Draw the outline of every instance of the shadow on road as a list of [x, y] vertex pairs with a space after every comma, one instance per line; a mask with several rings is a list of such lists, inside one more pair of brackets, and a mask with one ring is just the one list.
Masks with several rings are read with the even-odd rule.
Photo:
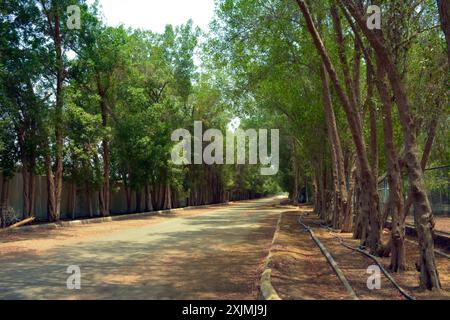
[[[256, 299], [256, 281], [259, 276], [259, 269], [269, 249], [277, 218], [277, 212], [271, 204], [261, 206], [260, 200], [237, 205], [215, 212], [197, 216], [174, 219], [147, 227], [126, 229], [122, 232], [101, 237], [93, 241], [59, 247], [40, 254], [21, 254], [17, 256], [0, 257], [0, 299], [215, 299]], [[69, 265], [80, 265], [82, 274], [82, 290], [67, 290], [65, 281], [69, 275], [65, 271]]]

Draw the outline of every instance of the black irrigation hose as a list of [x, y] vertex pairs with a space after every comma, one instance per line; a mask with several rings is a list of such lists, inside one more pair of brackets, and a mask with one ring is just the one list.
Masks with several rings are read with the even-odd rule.
[[351, 250], [356, 251], [372, 259], [380, 268], [384, 274], [390, 281], [399, 291], [403, 296], [409, 300], [416, 300], [416, 298], [414, 297], [401, 287], [389, 273], [383, 266], [379, 260], [374, 256], [359, 248], [355, 248], [345, 243], [342, 237], [340, 237], [334, 233], [334, 230], [329, 227], [325, 225], [313, 222], [312, 223], [320, 226], [327, 229], [329, 233], [339, 240], [339, 243], [343, 246]]
[[[450, 259], [450, 255], [440, 250], [435, 248], [434, 251], [435, 253], [448, 259]], [[317, 223], [313, 221], [310, 222], [312, 223], [325, 228], [330, 232], [334, 232], [336, 230], [334, 230], [328, 226], [325, 225], [321, 223]], [[405, 238], [404, 240], [411, 243], [416, 244], [414, 245], [419, 245], [417, 241], [413, 240], [412, 240]]]
[[320, 241], [315, 235], [311, 228], [308, 226], [302, 223], [301, 219], [299, 218], [298, 222], [305, 228], [305, 230], [309, 232], [313, 240], [317, 245], [322, 253], [326, 258], [328, 262], [339, 279], [346, 289], [349, 294], [353, 299], [354, 300], [359, 300], [359, 299], [343, 273], [340, 269], [335, 261], [331, 255]]

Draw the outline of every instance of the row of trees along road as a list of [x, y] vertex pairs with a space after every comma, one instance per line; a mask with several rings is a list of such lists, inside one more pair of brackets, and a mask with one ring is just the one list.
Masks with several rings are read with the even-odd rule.
[[[223, 202], [230, 199], [245, 199], [280, 191], [274, 177], [255, 178], [257, 169], [243, 165], [209, 166], [203, 165], [175, 166], [169, 161], [172, 147], [171, 134], [175, 129], [184, 128], [193, 132], [194, 120], [203, 121], [204, 129], [217, 128], [226, 131], [228, 124], [234, 116], [229, 107], [231, 102], [221, 93], [221, 82], [224, 76], [212, 73], [213, 64], [202, 52], [202, 32], [194, 27], [191, 22], [175, 27], [168, 25], [163, 33], [105, 26], [96, 4], [90, 6], [84, 1], [19, 0], [2, 2], [0, 9], [0, 115], [2, 191], [1, 207], [6, 209], [10, 192], [22, 193], [24, 218], [36, 216], [36, 182], [39, 176], [46, 176], [48, 221], [58, 221], [63, 213], [74, 216], [77, 195], [83, 192], [88, 216], [111, 214], [111, 196], [119, 187], [124, 189], [128, 212], [139, 212], [170, 208], [182, 205], [198, 205]], [[74, 4], [79, 5], [81, 16], [81, 29], [69, 29], [67, 7]], [[9, 181], [19, 173], [23, 182], [23, 190], [8, 190]], [[69, 208], [62, 208], [63, 185], [69, 197]], [[195, 55], [206, 62], [200, 72], [194, 61]]]
[[[34, 216], [36, 176], [46, 175], [48, 221], [60, 220], [62, 187], [69, 185], [73, 208], [77, 192], [84, 192], [87, 199], [98, 198], [100, 216], [110, 215], [111, 192], [120, 186], [124, 187], [128, 212], [176, 207], [183, 198], [190, 205], [223, 202], [229, 198], [242, 199], [287, 189], [294, 204], [311, 194], [317, 214], [335, 227], [352, 234], [375, 255], [391, 255], [391, 271], [400, 272], [405, 268], [405, 215], [413, 206], [420, 247], [420, 278], [423, 288], [440, 290], [440, 283], [434, 256], [432, 235], [434, 223], [423, 175], [426, 166], [449, 164], [448, 127], [449, 6], [446, 0], [406, 1], [375, 1], [382, 9], [382, 30], [369, 30], [366, 21], [367, 0], [320, 1], [282, 0], [218, 0], [210, 34], [204, 34], [189, 22], [179, 27], [167, 26], [163, 34], [104, 25], [96, 5], [89, 6], [83, 1], [74, 1], [81, 8], [81, 30], [69, 30], [66, 24], [66, 7], [75, 3], [64, 0], [17, 0], [2, 2], [0, 9], [0, 162], [2, 174], [2, 209], [8, 204], [8, 181], [18, 172], [23, 177], [23, 213], [25, 217]], [[171, 132], [181, 127], [193, 131], [193, 121], [201, 120], [205, 129], [216, 128], [225, 131], [233, 117], [241, 118], [241, 128], [280, 128], [280, 173], [274, 177], [262, 177], [257, 166], [239, 165], [211, 166], [197, 165], [175, 166], [170, 162]], [[385, 176], [389, 181], [390, 196], [382, 211], [377, 189], [378, 181]], [[389, 217], [393, 220], [390, 243], [382, 243], [382, 229]], [[88, 214], [94, 216], [95, 210], [89, 200]], [[201, 69], [195, 65], [195, 56], [201, 61]], [[134, 197], [137, 208], [130, 208]]]
[[[361, 0], [311, 1], [293, 0], [289, 1], [219, 0], [212, 28], [211, 53], [233, 80], [241, 99], [253, 101], [252, 107], [285, 129], [282, 176], [283, 187], [290, 191], [291, 201], [298, 201], [298, 191], [309, 182], [313, 189], [315, 210], [324, 219], [344, 232], [351, 232], [374, 254], [391, 256], [391, 271], [400, 272], [406, 268], [404, 240], [406, 214], [413, 206], [420, 247], [420, 281], [423, 288], [440, 290], [440, 282], [435, 262], [432, 236], [434, 223], [423, 175], [424, 169], [430, 165], [449, 164], [448, 139], [448, 92], [449, 8], [448, 1], [365, 1]], [[366, 11], [370, 3], [382, 8], [381, 30], [368, 28]], [[386, 175], [389, 183], [389, 198], [382, 211], [377, 188], [379, 180]], [[392, 220], [392, 230], [389, 243], [382, 243], [382, 230], [389, 216]], [[406, 188], [401, 177], [407, 177]]]

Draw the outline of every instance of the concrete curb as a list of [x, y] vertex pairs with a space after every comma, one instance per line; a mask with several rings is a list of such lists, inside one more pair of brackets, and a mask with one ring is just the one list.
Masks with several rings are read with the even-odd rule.
[[269, 266], [273, 255], [271, 251], [272, 247], [276, 241], [280, 227], [282, 213], [280, 213], [274, 235], [272, 241], [268, 256], [266, 257], [263, 271], [260, 279], [258, 299], [261, 300], [282, 300], [271, 283], [271, 274], [272, 270]]
[[180, 211], [198, 209], [214, 207], [219, 206], [227, 206], [234, 202], [226, 202], [228, 203], [206, 205], [202, 206], [193, 206], [173, 209], [165, 210], [154, 211], [142, 213], [128, 214], [105, 217], [96, 218], [90, 219], [84, 219], [69, 221], [62, 221], [54, 223], [48, 223], [36, 225], [24, 226], [16, 228], [9, 230], [0, 230], [0, 234], [3, 233], [8, 233], [22, 231], [31, 231], [39, 229], [54, 229], [66, 227], [86, 225], [89, 224], [95, 224], [109, 222], [126, 220], [130, 220], [136, 218], [161, 215], [175, 213]]

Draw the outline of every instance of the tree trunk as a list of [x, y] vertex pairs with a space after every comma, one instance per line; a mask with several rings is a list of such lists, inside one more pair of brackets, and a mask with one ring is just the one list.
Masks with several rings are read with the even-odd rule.
[[[427, 135], [427, 139], [424, 148], [421, 161], [421, 165], [422, 171], [425, 171], [428, 161], [437, 132], [439, 121], [439, 115], [438, 115], [431, 121], [430, 126]], [[405, 210], [404, 208], [405, 213], [404, 217], [406, 220], [406, 216], [409, 214], [412, 204], [413, 206], [413, 198], [411, 192], [409, 192], [406, 204], [405, 205]]]
[[420, 251], [420, 278], [421, 286], [430, 290], [434, 289], [440, 290], [441, 286], [435, 260], [433, 236], [433, 217], [423, 178], [423, 173], [418, 156], [418, 150], [415, 131], [415, 125], [410, 110], [409, 103], [403, 81], [383, 43], [383, 39], [376, 33], [368, 29], [365, 19], [361, 13], [350, 0], [340, 0], [343, 1], [374, 49], [379, 61], [385, 68], [393, 91], [395, 95], [404, 138], [405, 152], [406, 154], [405, 159], [407, 167], [410, 185], [415, 212], [414, 211], [415, 224], [418, 236]]
[[29, 190], [30, 182], [29, 180], [28, 163], [27, 159], [22, 158], [22, 176], [23, 190], [23, 217], [28, 219], [31, 215], [31, 204]]
[[45, 165], [47, 184], [47, 196], [48, 194], [47, 203], [47, 212], [48, 220], [51, 222], [57, 221], [59, 217], [58, 216], [56, 212], [55, 194], [55, 190], [53, 173], [51, 163], [50, 155], [47, 153], [45, 156]]
[[391, 247], [391, 259], [390, 270], [394, 272], [402, 271], [406, 270], [406, 262], [404, 242], [405, 236], [405, 224], [403, 216], [404, 215], [401, 173], [398, 155], [395, 149], [393, 134], [392, 107], [389, 91], [386, 82], [386, 74], [382, 64], [378, 61], [377, 74], [377, 85], [383, 107], [383, 118], [384, 142], [390, 191], [390, 196], [389, 205], [392, 210], [392, 225], [390, 245]]
[[88, 214], [92, 219], [93, 215], [94, 217], [93, 210], [91, 195], [91, 189], [89, 183], [86, 183], [85, 196], [86, 194], [86, 200], [88, 208]]
[[312, 183], [313, 188], [314, 200], [314, 210], [316, 214], [319, 212], [319, 193], [317, 177], [317, 169], [314, 175]]
[[360, 239], [361, 245], [366, 245], [368, 237], [368, 221], [367, 212], [362, 211], [364, 193], [362, 187], [361, 179], [360, 170], [356, 162], [355, 187], [355, 193], [354, 210], [356, 219], [355, 220], [354, 232], [353, 239]]
[[22, 171], [21, 169], [23, 185], [22, 191], [23, 199], [23, 217], [26, 218], [34, 216], [34, 211], [35, 195], [34, 197], [35, 183], [34, 171], [35, 163], [35, 155], [27, 155], [23, 154], [21, 158], [22, 166]]
[[52, 0], [52, 4], [54, 24], [54, 40], [56, 55], [57, 80], [56, 93], [55, 124], [55, 139], [56, 143], [55, 162], [54, 190], [55, 194], [54, 196], [55, 206], [55, 220], [59, 220], [61, 212], [61, 201], [63, 177], [63, 108], [64, 104], [63, 97], [63, 84], [65, 76], [62, 53], [62, 38], [60, 32], [59, 7], [56, 0]]
[[131, 200], [132, 192], [130, 187], [126, 184], [124, 186], [125, 195], [126, 197], [127, 213], [131, 213]]
[[291, 143], [292, 161], [291, 159], [292, 166], [293, 180], [292, 199], [291, 199], [294, 206], [296, 206], [300, 203], [298, 202], [299, 196], [299, 174], [298, 170], [297, 151], [295, 138], [291, 137]]
[[77, 190], [77, 186], [75, 182], [73, 182], [72, 185], [72, 205], [71, 210], [72, 220], [75, 220], [76, 216], [76, 206]]
[[164, 209], [165, 194], [165, 190], [163, 184], [160, 183], [158, 187], [158, 209], [160, 210]]
[[[103, 205], [101, 208], [101, 213], [104, 217], [110, 215], [110, 178], [109, 180], [110, 174], [110, 161], [109, 142], [107, 138], [104, 138], [102, 142], [103, 154], [103, 184], [102, 189], [103, 195]], [[107, 107], [104, 95], [101, 98], [101, 106], [102, 124], [103, 128], [106, 128], [108, 119]]]
[[[43, 4], [48, 24], [48, 29], [51, 31], [54, 44], [55, 54], [56, 80], [56, 99], [54, 115], [55, 143], [55, 171], [54, 176], [50, 159], [50, 155], [47, 155], [45, 160], [46, 164], [47, 178], [47, 191], [49, 191], [47, 208], [48, 210], [47, 214], [51, 221], [59, 221], [61, 212], [61, 201], [63, 177], [63, 115], [64, 99], [63, 94], [65, 73], [62, 49], [62, 37], [60, 31], [60, 25], [59, 6], [57, 0], [52, 0], [50, 10], [47, 10]], [[55, 181], [49, 182], [50, 177]], [[49, 147], [46, 151], [49, 152]]]
[[5, 214], [8, 210], [9, 189], [9, 187], [10, 177], [3, 175], [2, 178], [2, 185], [0, 201], [0, 217], [1, 223], [0, 227], [4, 228], [6, 227]]
[[332, 224], [335, 229], [339, 228], [339, 220], [342, 213], [342, 200], [341, 189], [339, 185], [342, 174], [339, 173], [338, 164], [338, 157], [337, 142], [336, 138], [337, 130], [333, 107], [331, 98], [331, 94], [329, 84], [325, 67], [322, 62], [320, 72], [322, 83], [322, 94], [325, 117], [327, 130], [330, 149], [332, 176], [332, 182], [334, 198], [334, 207], [332, 210]]
[[353, 229], [353, 210], [352, 200], [354, 193], [357, 172], [356, 171], [356, 165], [353, 164], [353, 166], [350, 172], [349, 184], [349, 188], [347, 196], [347, 213], [344, 215], [342, 225], [341, 232], [344, 233], [351, 233]]
[[141, 207], [142, 195], [142, 191], [140, 190], [136, 190], [136, 209], [136, 213], [138, 213], [142, 212]]
[[30, 168], [29, 179], [29, 193], [28, 191], [29, 196], [30, 212], [29, 216], [32, 217], [36, 216], [35, 215], [35, 208], [36, 198], [35, 193], [36, 177], [34, 173], [34, 165]]
[[145, 187], [145, 210], [146, 212], [150, 212], [154, 210], [153, 207], [152, 201], [152, 197], [150, 188], [148, 184], [146, 184]]
[[378, 150], [377, 125], [377, 112], [375, 103], [373, 101], [373, 72], [369, 66], [367, 69], [367, 79], [368, 93], [367, 102], [369, 110], [370, 126], [370, 142], [371, 162], [373, 175], [377, 180], [378, 176], [378, 157], [379, 159]]
[[331, 97], [331, 93], [326, 68], [322, 62], [320, 73], [322, 81], [323, 94], [323, 101], [325, 117], [330, 145], [330, 152], [332, 159], [332, 168], [335, 172], [333, 174], [333, 179], [336, 179], [335, 186], [335, 211], [336, 213], [334, 221], [334, 227], [337, 228], [340, 226], [340, 216], [341, 214], [344, 220], [348, 220], [350, 214], [351, 216], [350, 207], [348, 202], [347, 189], [345, 179], [345, 167], [343, 154], [334, 111]]
[[2, 178], [2, 186], [0, 200], [0, 205], [3, 209], [4, 208], [8, 206], [9, 192], [9, 187], [10, 177], [3, 175]]
[[450, 65], [450, 4], [448, 0], [437, 0], [442, 29], [444, 33], [446, 39], [447, 45], [448, 61]]
[[[361, 123], [359, 114], [354, 107], [356, 103], [354, 95], [349, 89], [350, 99], [347, 98], [345, 93], [341, 86], [335, 69], [314, 24], [312, 17], [305, 2], [301, 0], [296, 0], [305, 18], [308, 29], [313, 38], [316, 47], [320, 55], [334, 86], [340, 100], [343, 106], [348, 121], [359, 162], [361, 173], [361, 182], [364, 193], [364, 201], [361, 210], [365, 212], [365, 216], [369, 216], [370, 228], [369, 246], [371, 253], [376, 253], [380, 244], [381, 232], [381, 226], [379, 212], [379, 198], [377, 189], [376, 180], [373, 176], [369, 163], [362, 132]], [[351, 88], [349, 77], [346, 76], [347, 87]]]
[[164, 202], [163, 207], [168, 210], [172, 209], [172, 205], [171, 200], [172, 197], [171, 192], [171, 188], [169, 184], [166, 184], [164, 194]]
[[103, 187], [104, 186], [100, 186], [98, 191], [98, 195], [99, 207], [100, 215], [104, 216], [103, 215], [103, 210], [105, 206], [104, 196]]

